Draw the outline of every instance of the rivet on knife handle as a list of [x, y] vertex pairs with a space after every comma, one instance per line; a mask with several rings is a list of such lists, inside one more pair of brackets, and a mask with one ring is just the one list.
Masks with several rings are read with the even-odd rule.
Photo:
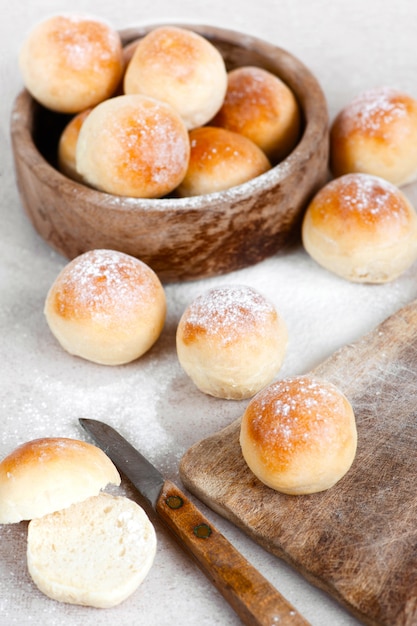
[[163, 486], [156, 505], [157, 512], [166, 525], [171, 529], [197, 561], [200, 567], [234, 609], [244, 623], [251, 626], [307, 626], [308, 623], [296, 610], [230, 543], [202, 514], [194, 505], [174, 484], [167, 480]]

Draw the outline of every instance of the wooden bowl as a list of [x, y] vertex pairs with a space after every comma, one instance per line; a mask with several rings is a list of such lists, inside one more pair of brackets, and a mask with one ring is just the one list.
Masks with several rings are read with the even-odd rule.
[[[328, 115], [326, 101], [317, 80], [303, 64], [287, 51], [248, 35], [215, 27], [183, 25], [209, 39], [220, 50], [228, 69], [245, 65], [260, 66], [274, 73], [287, 83], [297, 97], [303, 115], [303, 129], [298, 145], [287, 158], [259, 177], [226, 191], [189, 198], [137, 199], [110, 195], [70, 180], [57, 170], [56, 157], [58, 138], [69, 117], [46, 110], [24, 90], [16, 97], [11, 118], [11, 134], [17, 183], [23, 206], [35, 229], [47, 243], [70, 260], [88, 249], [105, 248], [118, 249], [139, 258], [153, 268], [164, 282], [196, 279], [222, 274], [252, 265], [276, 253], [281, 253], [299, 238], [301, 220], [308, 201], [326, 180], [328, 163]], [[122, 30], [121, 35], [125, 47], [157, 26], [148, 26]]]

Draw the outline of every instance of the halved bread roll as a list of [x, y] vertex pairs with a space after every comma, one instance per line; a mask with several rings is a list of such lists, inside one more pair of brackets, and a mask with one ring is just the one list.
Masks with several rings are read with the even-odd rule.
[[102, 493], [82, 502], [30, 522], [28, 530], [27, 559], [29, 573], [37, 587], [46, 595], [57, 601], [103, 608], [115, 606], [123, 601], [134, 592], [146, 576], [152, 566], [156, 550], [156, 535], [152, 524], [141, 507], [128, 498]]
[[0, 523], [13, 523], [28, 519], [27, 560], [29, 574], [40, 591], [57, 601], [103, 608], [117, 605], [135, 591], [151, 568], [156, 553], [156, 538], [154, 528], [143, 509], [127, 497], [110, 495], [101, 491], [110, 483], [120, 485], [120, 475], [112, 462], [102, 450], [92, 444], [68, 438], [57, 437], [36, 439], [19, 446], [0, 463]]

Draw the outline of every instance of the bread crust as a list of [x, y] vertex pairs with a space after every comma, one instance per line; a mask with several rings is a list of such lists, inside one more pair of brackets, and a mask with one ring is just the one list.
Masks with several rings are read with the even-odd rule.
[[76, 170], [85, 182], [93, 187], [114, 195], [147, 198], [157, 198], [168, 194], [175, 189], [184, 178], [188, 164], [190, 150], [188, 132], [181, 118], [170, 105], [140, 94], [118, 96], [101, 103], [94, 108], [82, 125], [77, 142], [76, 155]]
[[92, 109], [88, 108], [72, 117], [63, 130], [60, 136], [58, 144], [58, 152], [57, 156], [58, 160], [58, 167], [61, 172], [69, 178], [79, 182], [83, 183], [83, 177], [77, 172], [76, 165], [76, 148], [81, 127], [84, 121]]
[[102, 493], [82, 502], [30, 522], [28, 528], [27, 557], [28, 570], [33, 581], [42, 592], [56, 601], [100, 608], [110, 608], [121, 603], [136, 590], [148, 573], [153, 563], [156, 551], [156, 535], [152, 524], [141, 507], [128, 498]]

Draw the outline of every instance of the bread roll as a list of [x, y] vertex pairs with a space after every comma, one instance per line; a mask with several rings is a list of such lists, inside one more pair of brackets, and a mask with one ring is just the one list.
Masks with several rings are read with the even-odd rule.
[[121, 39], [117, 31], [104, 21], [94, 18], [75, 15], [55, 15], [40, 22], [32, 29], [22, 46], [19, 58], [20, 69], [25, 86], [36, 100], [51, 110], [64, 113], [76, 113], [95, 105], [111, 96], [120, 82], [124, 68]]
[[349, 470], [356, 455], [357, 433], [354, 412], [347, 398], [332, 383], [309, 376], [298, 376], [277, 381], [257, 394], [249, 403], [242, 418], [240, 436], [241, 449], [246, 463], [259, 480], [273, 489], [291, 495], [309, 494], [325, 490], [336, 484]]
[[382, 87], [369, 90], [359, 95], [339, 112], [332, 125], [330, 136], [330, 164], [333, 175], [337, 177], [351, 172], [361, 172], [382, 177], [396, 185], [401, 186], [416, 179], [417, 173], [417, 100], [404, 93], [389, 87]]
[[102, 493], [83, 502], [30, 522], [28, 529], [27, 558], [28, 570], [34, 582], [43, 593], [57, 601], [102, 608], [112, 607], [122, 602], [136, 590], [152, 567], [156, 550], [156, 538], [154, 529], [143, 509], [130, 499]]
[[114, 250], [92, 250], [77, 257], [65, 266], [53, 283], [47, 295], [44, 310], [50, 330], [65, 350], [72, 354], [97, 363], [112, 365], [127, 363], [143, 355], [157, 340], [165, 323], [166, 307], [165, 292], [157, 276], [152, 269], [139, 260], [129, 255]]
[[162, 26], [151, 31], [140, 40], [127, 67], [124, 80], [124, 90], [126, 94], [140, 93], [168, 103], [178, 111], [188, 129], [204, 125], [213, 117], [222, 104], [227, 89], [227, 74], [223, 58], [216, 48], [205, 38], [187, 29], [171, 26]]
[[112, 98], [96, 106], [84, 121], [79, 134], [76, 152], [76, 167], [79, 174], [91, 186], [111, 194], [136, 197], [149, 198], [161, 197], [172, 191], [183, 179], [187, 171], [190, 149], [188, 133], [180, 117], [173, 108], [167, 104], [142, 95], [124, 95]]
[[56, 437], [58, 438], [41, 438], [24, 443], [0, 462], [0, 524], [13, 523], [41, 517], [97, 494], [110, 483], [120, 485], [120, 477], [116, 468], [104, 452], [95, 446], [78, 440]]
[[217, 397], [228, 399], [240, 399], [250, 397], [271, 381], [281, 367], [287, 347], [287, 331], [285, 323], [271, 303], [261, 294], [252, 288], [244, 285], [236, 285], [213, 288], [196, 298], [183, 313], [177, 328], [176, 341], [178, 358], [182, 367], [199, 389], [205, 393]]
[[67, 124], [61, 134], [58, 144], [58, 168], [63, 174], [72, 179], [79, 182], [83, 182], [82, 176], [76, 171], [76, 148], [79, 134], [82, 124], [92, 109], [90, 108], [74, 116]]
[[210, 123], [213, 126], [219, 126], [244, 135], [261, 148], [272, 162], [278, 162], [288, 155], [294, 147], [299, 137], [300, 129], [300, 113], [298, 104], [293, 92], [279, 77], [264, 69], [252, 66], [245, 66], [231, 70], [228, 74], [228, 85], [225, 99], [219, 111]]
[[384, 179], [366, 174], [355, 173], [343, 176], [331, 181], [318, 192], [307, 208], [302, 225], [302, 238], [305, 249], [318, 264], [349, 281], [368, 283], [381, 283], [392, 281], [413, 264], [417, 257], [417, 218], [415, 210], [402, 192], [393, 185]]
[[188, 169], [176, 192], [180, 197], [197, 196], [226, 190], [230, 188], [244, 183], [269, 170], [271, 166], [267, 156], [253, 142], [242, 135], [222, 128], [207, 126], [189, 131], [191, 149]]

